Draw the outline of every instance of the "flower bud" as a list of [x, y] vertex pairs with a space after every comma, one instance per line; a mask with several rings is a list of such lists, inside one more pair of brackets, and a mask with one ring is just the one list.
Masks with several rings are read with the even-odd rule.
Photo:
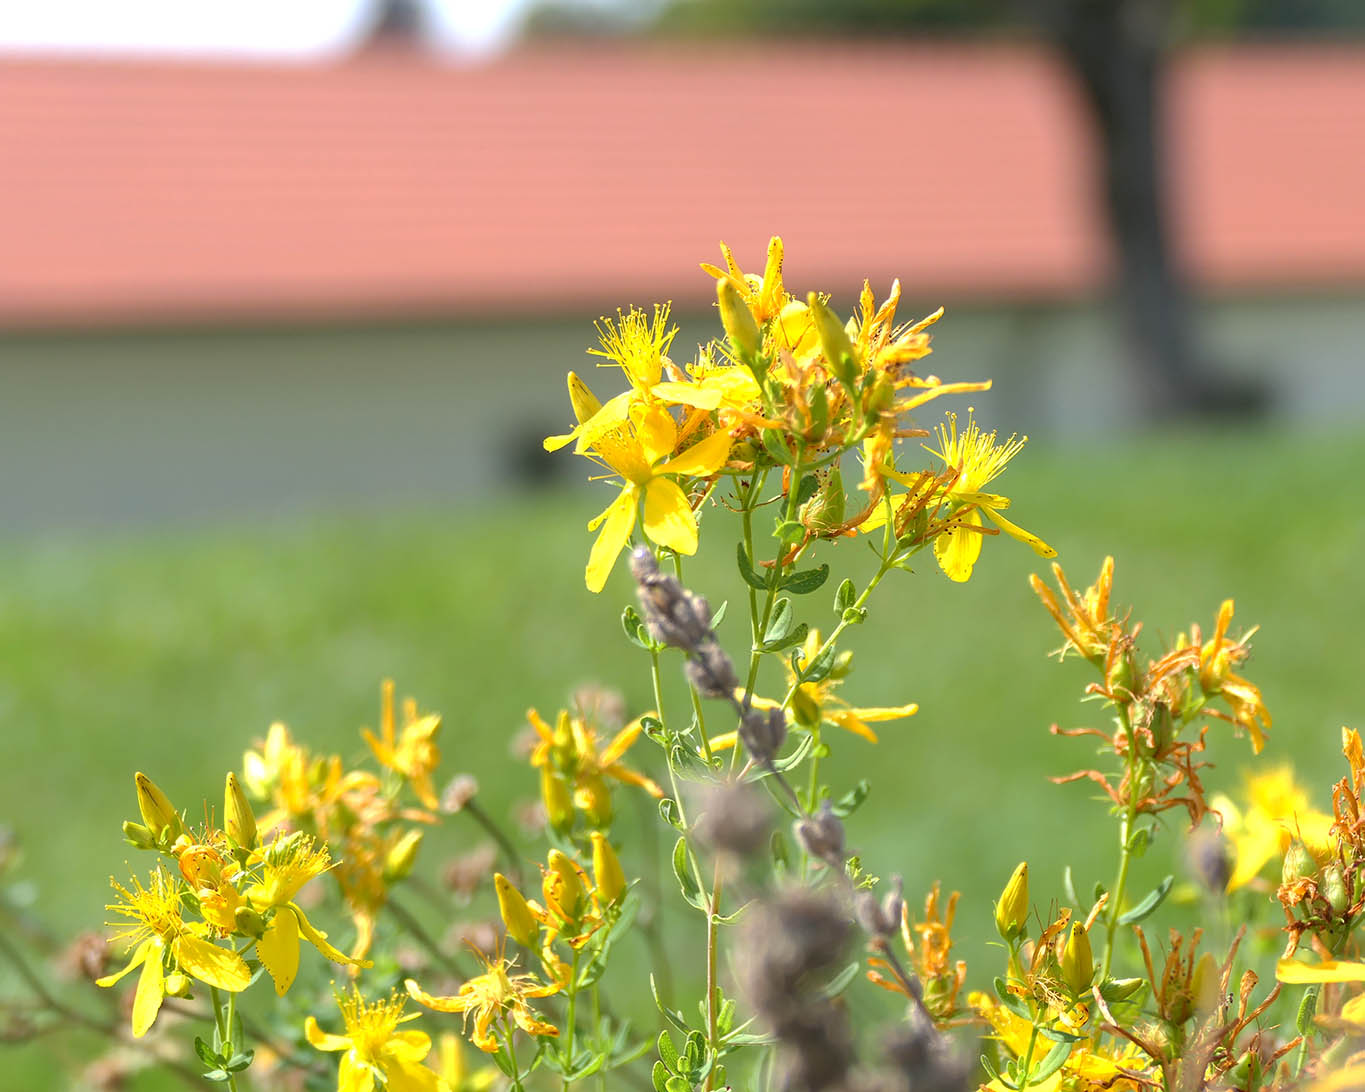
[[581, 424], [592, 418], [601, 409], [601, 403], [584, 382], [576, 373], [569, 371], [567, 380], [571, 404], [577, 422]]
[[155, 840], [147, 827], [132, 821], [125, 821], [122, 825], [123, 834], [127, 843], [138, 849], [155, 849]]
[[543, 894], [547, 903], [556, 908], [565, 920], [572, 921], [577, 919], [582, 901], [586, 895], [585, 887], [577, 869], [569, 858], [559, 850], [551, 850], [548, 857], [549, 868], [543, 877]]
[[566, 781], [547, 765], [541, 767], [541, 794], [547, 817], [552, 827], [560, 832], [564, 832], [571, 828], [574, 820], [573, 802]]
[[423, 839], [424, 831], [419, 828], [412, 828], [403, 834], [386, 854], [383, 871], [383, 877], [386, 882], [391, 883], [401, 880], [410, 874], [414, 865], [416, 856]]
[[858, 362], [856, 352], [846, 330], [832, 310], [821, 300], [818, 294], [812, 291], [808, 296], [808, 309], [816, 328], [823, 354], [832, 373], [847, 386], [851, 386], [856, 382], [858, 374]]
[[1203, 1019], [1216, 1010], [1221, 1002], [1221, 972], [1212, 954], [1205, 952], [1196, 963], [1190, 982], [1191, 999], [1197, 1014]]
[[[265, 932], [266, 924], [260, 913], [246, 905], [239, 905], [234, 911], [233, 915], [237, 930], [242, 935], [259, 939]], [[293, 913], [289, 910], [282, 909], [276, 912], [287, 913]]]
[[256, 848], [258, 841], [258, 833], [253, 810], [244, 793], [234, 773], [229, 772], [226, 777], [224, 812], [224, 820], [226, 833], [238, 847], [247, 850]]
[[718, 305], [722, 324], [730, 341], [746, 360], [753, 360], [758, 356], [761, 342], [759, 329], [737, 286], [730, 277], [722, 277], [717, 280]]
[[1083, 924], [1077, 922], [1073, 922], [1059, 961], [1059, 971], [1062, 981], [1077, 995], [1089, 990], [1094, 974], [1093, 958], [1088, 934]]
[[134, 775], [139, 809], [146, 827], [158, 844], [171, 842], [183, 832], [183, 823], [169, 800], [159, 787], [143, 773], [138, 772]]
[[1022, 934], [1026, 928], [1029, 905], [1028, 878], [1028, 862], [1021, 862], [1016, 868], [1006, 885], [996, 905], [995, 920], [997, 931], [1002, 938], [1008, 940]]
[[507, 934], [519, 943], [528, 948], [534, 948], [538, 934], [538, 923], [531, 911], [527, 901], [517, 888], [501, 873], [495, 873], [494, 879], [500, 913]]
[[164, 977], [164, 991], [166, 995], [184, 998], [189, 996], [191, 984], [191, 980], [183, 972], [172, 972]]
[[605, 779], [599, 774], [590, 774], [585, 776], [573, 795], [574, 802], [583, 813], [591, 826], [599, 828], [609, 826], [613, 816], [613, 807], [611, 793]]
[[1316, 862], [1307, 848], [1302, 842], [1296, 839], [1292, 841], [1284, 856], [1282, 868], [1282, 883], [1289, 884], [1301, 879], [1308, 879], [1316, 876], [1318, 869]]
[[1344, 914], [1350, 905], [1350, 899], [1346, 887], [1341, 869], [1336, 863], [1324, 868], [1320, 885], [1320, 891], [1334, 912], [1339, 915]]
[[592, 858], [594, 881], [598, 895], [605, 904], [615, 903], [624, 893], [627, 885], [622, 867], [613, 848], [600, 831], [594, 831], [590, 834], [593, 849]]

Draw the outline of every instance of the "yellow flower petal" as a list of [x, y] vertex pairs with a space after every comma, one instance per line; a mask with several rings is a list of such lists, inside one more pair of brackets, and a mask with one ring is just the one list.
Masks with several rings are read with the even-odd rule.
[[654, 397], [671, 404], [683, 404], [709, 411], [718, 408], [722, 400], [722, 390], [714, 386], [705, 386], [693, 383], [671, 382], [663, 382], [653, 386], [650, 392]]
[[637, 406], [631, 411], [637, 434], [646, 463], [651, 466], [672, 453], [677, 441], [677, 426], [672, 416], [664, 406], [657, 405]]
[[319, 1050], [333, 1052], [350, 1049], [352, 1044], [350, 1038], [325, 1032], [321, 1028], [314, 1017], [309, 1015], [305, 1023], [305, 1036], [310, 1045]]
[[185, 973], [208, 984], [230, 992], [240, 992], [250, 984], [251, 972], [242, 957], [232, 950], [218, 946], [206, 940], [187, 934], [183, 934], [172, 942], [172, 950], [178, 964]]
[[728, 432], [718, 431], [700, 441], [676, 457], [656, 468], [655, 472], [697, 477], [707, 477], [717, 472], [725, 463], [731, 447], [731, 438]]
[[589, 591], [597, 594], [602, 590], [619, 554], [624, 548], [635, 525], [636, 513], [635, 494], [633, 489], [626, 488], [603, 514], [605, 522], [591, 550], [585, 574], [586, 585]]
[[[961, 527], [954, 528], [936, 537], [934, 545], [935, 556], [943, 572], [954, 582], [967, 582], [981, 550], [982, 538], [981, 533]], [[974, 509], [963, 518], [963, 523], [970, 526], [980, 526], [980, 517]]]
[[665, 478], [654, 478], [645, 488], [644, 530], [653, 541], [685, 555], [695, 554], [698, 543], [696, 519], [681, 488], [672, 480]]
[[438, 1012], [462, 1013], [471, 1005], [472, 998], [468, 996], [433, 996], [422, 989], [414, 979], [406, 979], [404, 985], [409, 996], [424, 1006]]
[[141, 1038], [153, 1025], [164, 997], [164, 978], [160, 947], [156, 951], [148, 953], [142, 964], [142, 972], [139, 978], [132, 1013], [131, 1032], [135, 1038]]
[[1277, 962], [1276, 975], [1278, 981], [1288, 984], [1332, 983], [1356, 982], [1365, 981], [1365, 962], [1350, 962], [1330, 960], [1315, 964], [1293, 959], [1282, 959]]
[[375, 1076], [371, 1067], [358, 1059], [353, 1051], [344, 1055], [340, 1062], [338, 1074], [338, 1092], [374, 1092], [375, 1084]]
[[147, 939], [136, 947], [129, 962], [119, 971], [102, 977], [96, 980], [97, 985], [103, 987], [111, 987], [144, 962], [154, 947], [158, 958], [161, 950], [159, 941], [152, 939]]
[[367, 967], [372, 965], [371, 961], [353, 959], [340, 951], [328, 942], [327, 934], [314, 927], [298, 905], [291, 903], [288, 907], [297, 920], [299, 933], [325, 957], [335, 963]]
[[257, 943], [257, 954], [273, 981], [278, 996], [284, 996], [296, 978], [299, 964], [299, 932], [297, 919], [289, 907], [282, 907], [276, 913]]
[[997, 508], [992, 507], [985, 509], [987, 516], [1002, 530], [1017, 540], [1026, 543], [1040, 556], [1050, 558], [1057, 556], [1057, 551], [1038, 537], [1027, 531], [1000, 515]]

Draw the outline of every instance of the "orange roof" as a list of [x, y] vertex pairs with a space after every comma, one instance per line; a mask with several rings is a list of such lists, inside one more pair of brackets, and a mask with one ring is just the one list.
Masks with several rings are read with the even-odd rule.
[[[13, 327], [53, 324], [507, 312], [531, 306], [561, 310], [663, 298], [699, 303], [712, 297], [710, 279], [693, 271], [727, 239], [744, 262], [759, 266], [769, 233], [787, 237], [790, 283], [854, 287], [866, 273], [882, 286], [894, 275], [925, 300], [1006, 295], [1068, 296], [1086, 293], [1109, 268], [1081, 108], [1064, 75], [1045, 54], [1024, 46], [913, 44], [541, 46], [477, 67], [445, 67], [397, 51], [377, 51], [331, 67], [218, 66], [9, 59], [0, 62], [0, 324]], [[1183, 57], [1171, 91], [1175, 186], [1183, 249], [1200, 283], [1220, 289], [1365, 282], [1365, 48], [1261, 46], [1208, 50]]]

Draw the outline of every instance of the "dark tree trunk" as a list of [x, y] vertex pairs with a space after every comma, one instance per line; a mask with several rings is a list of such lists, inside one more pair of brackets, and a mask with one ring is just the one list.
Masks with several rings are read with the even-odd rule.
[[1164, 151], [1163, 98], [1172, 5], [1170, 0], [1025, 0], [1047, 34], [1062, 53], [1081, 90], [1093, 120], [1100, 150], [1104, 204], [1118, 263], [1118, 303], [1132, 362], [1149, 411], [1158, 414], [1206, 410], [1213, 393], [1198, 348], [1187, 287], [1171, 255]]

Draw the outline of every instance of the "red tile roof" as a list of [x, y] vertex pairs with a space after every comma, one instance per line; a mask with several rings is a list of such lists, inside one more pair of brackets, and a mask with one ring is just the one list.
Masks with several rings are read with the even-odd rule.
[[[4, 59], [0, 76], [0, 326], [505, 312], [532, 306], [560, 310], [663, 298], [700, 303], [712, 288], [695, 263], [718, 258], [717, 239], [730, 240], [744, 262], [759, 266], [769, 233], [787, 237], [790, 283], [853, 286], [865, 273], [882, 285], [894, 274], [925, 297], [1072, 296], [1088, 292], [1109, 267], [1081, 109], [1064, 75], [1044, 53], [1020, 45], [701, 45], [536, 48], [479, 67], [444, 67], [392, 50], [331, 67], [213, 66]], [[1199, 282], [1217, 290], [1365, 283], [1365, 48], [1224, 48], [1185, 55], [1171, 87], [1175, 187], [1183, 249]]]

